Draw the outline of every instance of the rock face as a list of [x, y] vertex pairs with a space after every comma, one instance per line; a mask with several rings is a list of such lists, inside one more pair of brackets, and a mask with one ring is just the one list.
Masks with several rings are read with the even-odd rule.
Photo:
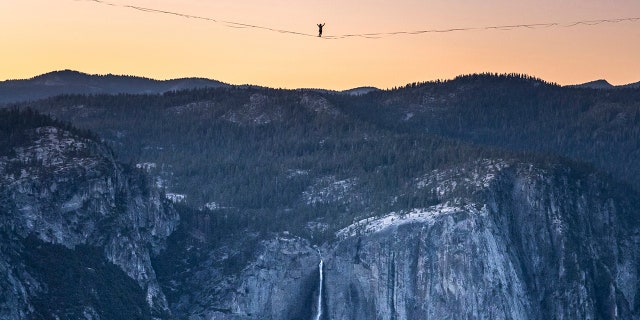
[[[165, 240], [177, 226], [179, 216], [165, 201], [158, 192], [148, 188], [144, 176], [117, 164], [108, 149], [93, 140], [55, 126], [40, 126], [26, 129], [22, 133], [26, 138], [10, 152], [0, 156], [0, 232], [2, 238], [0, 245], [0, 319], [21, 319], [34, 317], [98, 319], [110, 315], [104, 311], [115, 306], [102, 306], [90, 303], [66, 309], [59, 306], [46, 306], [56, 288], [68, 292], [79, 292], [79, 303], [83, 301], [83, 295], [90, 295], [89, 284], [86, 292], [67, 282], [57, 284], [50, 276], [60, 271], [60, 276], [69, 276], [70, 283], [87, 277], [94, 284], [108, 276], [117, 283], [104, 283], [105, 296], [114, 288], [134, 291], [139, 290], [146, 305], [124, 306], [142, 310], [137, 315], [144, 319], [144, 314], [164, 317], [170, 314], [165, 297], [159, 286], [151, 261], [151, 256], [158, 253], [165, 245]], [[94, 287], [97, 301], [105, 302], [99, 287]], [[119, 285], [127, 281], [128, 276], [139, 288]], [[46, 257], [55, 264], [41, 265]], [[63, 263], [69, 270], [61, 270]]]
[[[638, 318], [638, 272], [640, 265], [637, 209], [625, 199], [617, 199], [609, 187], [592, 175], [581, 175], [559, 166], [541, 169], [526, 165], [499, 165], [481, 168], [464, 172], [458, 169], [444, 174], [448, 182], [467, 181], [467, 185], [480, 185], [469, 199], [451, 199], [444, 205], [363, 222], [356, 228], [359, 232], [347, 229], [342, 238], [332, 249], [326, 268], [326, 300], [328, 319], [606, 319], [614, 318], [633, 319]], [[480, 179], [484, 184], [475, 184], [477, 171], [490, 173]]]
[[[383, 195], [392, 202], [402, 196], [434, 199], [434, 203], [389, 213], [364, 215], [361, 221], [340, 220], [341, 226], [327, 225], [321, 216], [309, 223], [309, 233], [251, 230], [232, 208], [198, 212], [192, 216], [170, 205], [142, 174], [117, 163], [108, 149], [80, 132], [46, 123], [15, 130], [0, 151], [0, 319], [50, 318], [83, 319], [378, 319], [640, 319], [640, 198], [636, 192], [571, 163], [489, 159], [467, 162], [451, 168], [418, 173], [398, 192]], [[299, 193], [299, 201], [312, 205], [366, 202], [367, 193], [358, 187], [360, 180], [327, 176]], [[234, 226], [234, 231], [215, 238], [225, 226]], [[284, 208], [282, 217], [295, 217], [294, 209]], [[180, 225], [177, 209], [186, 217]]]
[[193, 310], [192, 304], [187, 304], [183, 316], [189, 316], [196, 319], [303, 319], [310, 318], [312, 311], [310, 307], [313, 303], [315, 291], [308, 289], [316, 286], [317, 264], [319, 257], [317, 252], [305, 239], [279, 237], [262, 241], [251, 251], [252, 257], [240, 273], [225, 274], [224, 268], [220, 268], [231, 256], [227, 254], [214, 255], [214, 259], [209, 260], [206, 267], [194, 272], [196, 281], [191, 282], [188, 287], [193, 288], [202, 288], [202, 280], [214, 288], [208, 292], [200, 291], [190, 297], [191, 303], [196, 302], [204, 308]]
[[513, 161], [493, 161], [485, 160], [450, 170], [433, 172], [416, 180], [416, 190], [438, 193], [442, 204], [359, 221], [337, 232], [335, 239], [320, 249], [324, 265], [323, 284], [318, 278], [320, 256], [306, 240], [293, 237], [284, 239], [280, 236], [258, 241], [249, 258], [233, 273], [221, 273], [221, 262], [230, 256], [219, 252], [195, 268], [199, 278], [191, 278], [186, 287], [197, 292], [198, 309], [189, 306], [186, 290], [182, 295], [181, 313], [199, 319], [315, 319], [317, 315], [316, 299], [322, 284], [322, 319], [639, 319], [640, 229], [638, 225], [637, 197], [627, 190], [609, 184], [596, 175], [561, 165], [525, 164]]

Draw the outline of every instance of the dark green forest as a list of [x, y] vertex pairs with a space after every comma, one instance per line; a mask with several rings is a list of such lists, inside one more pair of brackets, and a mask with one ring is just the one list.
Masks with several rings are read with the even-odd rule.
[[[246, 86], [186, 90], [155, 95], [64, 95], [13, 107], [36, 110], [85, 130], [95, 131], [123, 162], [130, 164], [154, 163], [148, 169], [156, 184], [167, 192], [186, 195], [185, 210], [193, 210], [194, 224], [231, 230], [250, 227], [255, 230], [311, 232], [307, 224], [314, 221], [337, 228], [360, 218], [439, 203], [437, 195], [415, 189], [415, 180], [435, 169], [446, 169], [484, 158], [521, 159], [525, 161], [570, 161], [605, 173], [636, 188], [640, 187], [640, 89], [595, 90], [563, 87], [524, 75], [477, 74], [458, 77], [452, 80], [410, 84], [404, 87], [357, 96], [313, 90], [282, 90]], [[332, 197], [313, 201], [313, 195], [337, 188]], [[340, 191], [341, 184], [349, 189]]]
[[[521, 75], [479, 74], [459, 77], [451, 81], [414, 84], [389, 92], [375, 92], [360, 100], [353, 99], [342, 104], [352, 106], [353, 115], [386, 128], [403, 132], [424, 132], [476, 144], [543, 155], [566, 157], [575, 161], [588, 163], [638, 188], [640, 181], [640, 90], [631, 88], [605, 90], [565, 87], [547, 83], [539, 79]], [[412, 115], [410, 119], [406, 119], [408, 114]]]
[[145, 300], [145, 293], [135, 281], [129, 277], [117, 266], [106, 260], [100, 248], [82, 245], [72, 249], [67, 248], [61, 245], [46, 243], [32, 236], [23, 241], [25, 262], [27, 270], [36, 277], [36, 280], [47, 284], [47, 292], [34, 298], [34, 306], [36, 310], [32, 319], [53, 319], [52, 314], [62, 315], [66, 319], [78, 319], [86, 316], [85, 306], [89, 305], [93, 306], [100, 317], [106, 319], [152, 319], [151, 312]]

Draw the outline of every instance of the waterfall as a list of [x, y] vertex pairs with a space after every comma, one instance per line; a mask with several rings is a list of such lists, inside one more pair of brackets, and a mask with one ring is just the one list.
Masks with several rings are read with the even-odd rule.
[[323, 261], [321, 258], [319, 265], [319, 291], [317, 301], [317, 314], [316, 312], [315, 320], [320, 320], [322, 315], [322, 299], [323, 279]]

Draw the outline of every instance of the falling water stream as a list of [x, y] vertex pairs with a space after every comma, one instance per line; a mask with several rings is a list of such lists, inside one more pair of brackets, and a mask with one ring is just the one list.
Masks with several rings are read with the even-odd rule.
[[315, 320], [320, 320], [322, 315], [322, 299], [323, 279], [323, 261], [321, 258], [319, 265], [319, 291], [317, 301], [317, 314], [316, 312]]

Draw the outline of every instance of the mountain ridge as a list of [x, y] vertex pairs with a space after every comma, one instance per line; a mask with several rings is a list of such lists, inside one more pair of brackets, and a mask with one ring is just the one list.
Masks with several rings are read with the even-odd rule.
[[229, 85], [216, 80], [201, 78], [181, 78], [166, 80], [159, 80], [143, 77], [111, 74], [103, 75], [93, 75], [67, 69], [63, 70], [50, 72], [27, 79], [15, 80], [8, 80], [0, 82], [0, 104], [5, 104], [42, 99], [63, 94], [159, 94], [171, 91], [211, 87], [224, 87]]
[[[161, 80], [140, 76], [108, 74], [90, 74], [68, 69], [45, 73], [26, 79], [11, 79], [0, 82], [0, 105], [43, 99], [63, 94], [161, 94], [166, 92], [202, 88], [230, 87], [232, 85], [212, 79], [197, 77], [190, 77]], [[316, 88], [300, 88], [296, 90], [330, 93], [339, 93], [351, 95], [359, 95], [381, 90], [370, 86], [365, 86], [339, 91]], [[236, 87], [262, 87], [245, 83], [244, 85], [233, 85]]]
[[[260, 87], [252, 85], [232, 85], [212, 79], [197, 77], [189, 77], [164, 80], [159, 80], [142, 76], [106, 74], [90, 74], [68, 69], [45, 73], [24, 79], [11, 79], [0, 82], [0, 105], [43, 99], [62, 94], [159, 94], [172, 91], [203, 88], [227, 87], [231, 86], [242, 87]], [[580, 84], [566, 86], [571, 87], [590, 89], [603, 89], [636, 88], [640, 87], [640, 82], [631, 83], [623, 85], [613, 85], [602, 79]], [[303, 90], [330, 93], [339, 93], [357, 96], [382, 90], [378, 88], [369, 86], [362, 86], [339, 91], [317, 88], [300, 88], [295, 90]], [[436, 80], [422, 83], [437, 83], [443, 80]], [[459, 76], [449, 81], [453, 81], [465, 77]]]
[[583, 88], [590, 89], [611, 89], [632, 88], [636, 88], [640, 87], [640, 81], [638, 82], [631, 83], [619, 85], [613, 85], [603, 78], [598, 80], [590, 81], [585, 83], [573, 85], [569, 85], [569, 87]]
[[[0, 177], [12, 183], [0, 183], [0, 213], [11, 218], [0, 220], [0, 239], [9, 235], [20, 240], [5, 240], [18, 256], [0, 250], [1, 288], [21, 288], [23, 270], [58, 293], [70, 292], [71, 297], [93, 290], [101, 292], [109, 287], [100, 281], [84, 290], [57, 280], [65, 266], [81, 279], [95, 279], [87, 268], [97, 270], [119, 290], [132, 289], [128, 312], [160, 319], [311, 319], [395, 319], [404, 320], [456, 318], [527, 319], [637, 319], [639, 314], [640, 200], [637, 190], [621, 182], [637, 183], [640, 133], [640, 90], [596, 90], [565, 87], [521, 74], [474, 74], [449, 80], [410, 84], [401, 88], [352, 95], [320, 90], [291, 90], [236, 86], [173, 91], [162, 94], [94, 95], [64, 95], [18, 105], [10, 112], [43, 113], [78, 126], [80, 130], [52, 128], [51, 121], [32, 121], [37, 129], [0, 134]], [[111, 156], [147, 172], [132, 174], [110, 160], [97, 171], [84, 151], [75, 135], [91, 129], [115, 151]], [[95, 303], [62, 304], [45, 299], [36, 303], [54, 316], [68, 311], [80, 318], [107, 317]], [[92, 208], [111, 201], [106, 192], [122, 200], [115, 207], [115, 219], [84, 219]], [[94, 185], [115, 175], [123, 188], [106, 188]], [[55, 267], [47, 271], [31, 257], [45, 257]], [[178, 217], [161, 209], [168, 205], [162, 198], [172, 198]], [[21, 124], [0, 116], [0, 129]], [[20, 268], [22, 252], [32, 261]], [[4, 300], [24, 306], [9, 294]], [[115, 261], [115, 266], [102, 268], [103, 261]], [[25, 287], [37, 294], [39, 289], [32, 283]], [[87, 237], [97, 250], [85, 247]]]
[[[632, 89], [605, 91], [563, 87], [532, 77], [513, 75], [480, 74], [463, 76], [448, 81], [416, 83], [392, 90], [376, 91], [358, 96], [311, 90], [291, 90], [236, 86], [173, 92], [161, 95], [97, 96], [61, 96], [22, 105], [97, 132], [116, 149], [124, 161], [157, 162], [160, 158], [174, 160], [158, 163], [152, 174], [162, 174], [172, 192], [188, 195], [187, 200], [198, 206], [217, 200], [200, 198], [202, 187], [208, 188], [205, 181], [183, 181], [183, 177], [198, 179], [198, 175], [183, 174], [183, 160], [221, 179], [227, 179], [209, 160], [219, 158], [220, 147], [227, 150], [226, 158], [244, 151], [247, 153], [236, 161], [245, 162], [252, 152], [273, 152], [262, 148], [274, 142], [267, 137], [276, 133], [283, 147], [285, 140], [290, 148], [308, 150], [301, 145], [322, 146], [324, 134], [338, 146], [346, 143], [369, 144], [360, 134], [393, 145], [403, 145], [392, 141], [405, 135], [412, 138], [428, 136], [494, 148], [560, 156], [593, 164], [637, 186], [640, 170], [634, 164], [640, 154], [636, 146], [640, 113], [637, 103], [640, 92]], [[358, 128], [341, 142], [336, 135], [350, 128]], [[237, 144], [236, 148], [219, 140], [226, 136]], [[248, 139], [245, 135], [252, 131], [265, 132]], [[615, 156], [613, 160], [600, 157], [603, 152]], [[282, 148], [283, 156], [292, 151]], [[308, 123], [316, 123], [316, 128], [310, 127]], [[182, 150], [175, 155], [170, 150]], [[177, 161], [181, 157], [192, 158]], [[285, 179], [289, 174], [281, 173]]]
[[165, 296], [161, 290], [151, 263], [151, 256], [164, 249], [166, 239], [178, 225], [178, 214], [156, 189], [151, 188], [143, 175], [116, 162], [110, 149], [96, 140], [94, 136], [29, 111], [0, 110], [0, 132], [2, 136], [0, 152], [0, 271], [0, 317], [10, 319], [71, 317], [71, 318], [112, 317], [149, 319], [153, 316], [165, 317], [170, 314]]

